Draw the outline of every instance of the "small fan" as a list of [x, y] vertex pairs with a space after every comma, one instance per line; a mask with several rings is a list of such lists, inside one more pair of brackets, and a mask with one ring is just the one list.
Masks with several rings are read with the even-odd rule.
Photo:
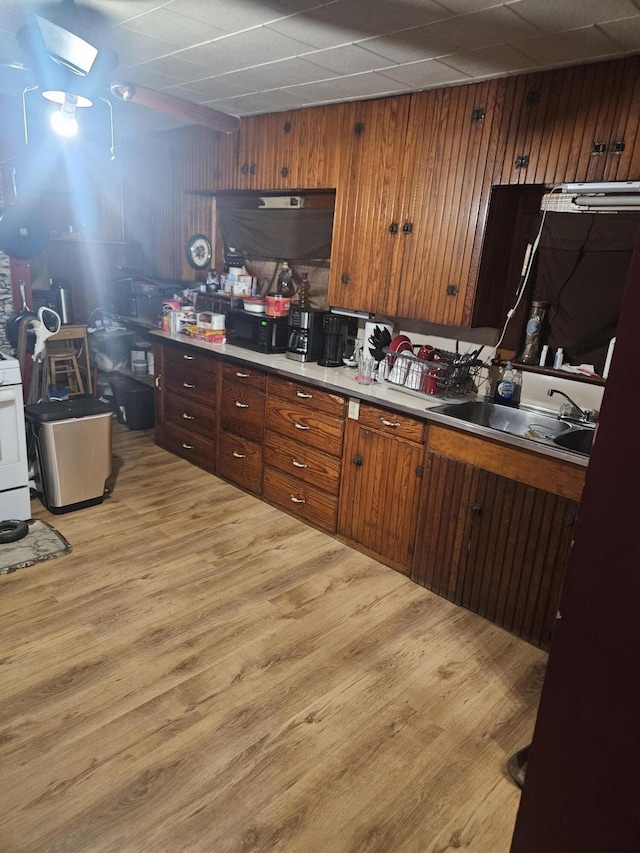
[[76, 108], [90, 107], [96, 98], [107, 99], [111, 95], [126, 103], [138, 104], [223, 133], [236, 132], [240, 125], [240, 118], [168, 94], [118, 79], [115, 72], [118, 64], [117, 53], [100, 36], [110, 25], [104, 14], [96, 8], [81, 5], [71, 0], [62, 0], [26, 11], [25, 22], [16, 35], [17, 42], [24, 54], [26, 62], [16, 59], [0, 62], [4, 67], [13, 69], [29, 79], [29, 88], [37, 88], [45, 98], [61, 105], [60, 116], [61, 122], [74, 120]]

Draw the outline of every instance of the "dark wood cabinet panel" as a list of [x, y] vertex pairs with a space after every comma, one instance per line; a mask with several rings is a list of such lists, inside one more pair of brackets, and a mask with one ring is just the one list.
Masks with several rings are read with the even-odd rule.
[[344, 396], [330, 392], [314, 386], [272, 375], [269, 379], [269, 394], [279, 396], [285, 401], [336, 417], [343, 418], [345, 412], [346, 400]]
[[216, 425], [215, 408], [211, 403], [203, 403], [185, 396], [173, 393], [166, 396], [164, 408], [164, 422], [197, 433], [212, 440], [215, 438]]
[[337, 495], [339, 490], [340, 470], [340, 460], [335, 456], [323, 452], [298, 441], [293, 440], [275, 432], [268, 431], [266, 436], [264, 449], [270, 466], [279, 470], [306, 483], [313, 485], [330, 494]]
[[[419, 445], [348, 418], [341, 481], [338, 532], [349, 540], [363, 545], [408, 574], [412, 564], [418, 504], [422, 480], [422, 467], [425, 449]], [[380, 409], [381, 415], [389, 414]]]
[[167, 450], [208, 471], [215, 473], [215, 440], [206, 438], [190, 429], [186, 429], [175, 425], [169, 422], [165, 424], [163, 445]]
[[435, 453], [428, 453], [425, 466], [425, 485], [412, 579], [454, 602], [483, 616], [514, 634], [542, 648], [549, 647], [564, 570], [572, 539], [572, 531], [578, 504], [573, 500]]
[[222, 387], [220, 422], [222, 430], [242, 437], [255, 442], [262, 443], [264, 435], [265, 411], [265, 393], [239, 383], [223, 380]]
[[308, 445], [332, 455], [339, 457], [342, 452], [342, 446], [344, 423], [342, 419], [315, 412], [307, 406], [293, 403], [288, 403], [280, 398], [269, 395], [267, 402], [266, 425], [268, 430], [279, 433], [294, 440], [302, 441]]
[[257, 495], [262, 493], [263, 448], [259, 443], [247, 440], [237, 435], [221, 432], [219, 437], [218, 450], [218, 473], [223, 477]]
[[338, 501], [337, 497], [267, 465], [264, 470], [263, 493], [266, 500], [275, 505], [309, 522], [315, 526], [330, 533], [335, 533]]

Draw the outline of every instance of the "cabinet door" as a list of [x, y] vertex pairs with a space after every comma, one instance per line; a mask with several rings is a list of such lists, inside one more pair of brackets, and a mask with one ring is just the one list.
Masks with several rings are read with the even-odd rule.
[[428, 453], [425, 468], [426, 482], [412, 579], [541, 648], [549, 647], [577, 506], [575, 501], [437, 454]]
[[267, 190], [278, 189], [288, 186], [287, 177], [283, 172], [290, 160], [291, 142], [291, 114], [286, 112], [271, 114], [264, 114], [243, 119], [240, 134], [238, 150], [237, 185], [238, 189], [256, 189]]
[[349, 170], [343, 179], [344, 192], [337, 192], [328, 303], [333, 306], [394, 315], [397, 309], [402, 243], [402, 167], [410, 100], [408, 96], [359, 103], [354, 111], [354, 125], [350, 140]]
[[421, 446], [365, 426], [354, 420], [347, 420], [347, 435], [341, 481], [338, 532], [349, 539], [365, 546], [408, 572], [413, 560], [414, 543], [424, 450]]
[[462, 325], [465, 320], [465, 299], [468, 287], [477, 275], [487, 203], [491, 184], [504, 86], [504, 80], [496, 80], [485, 83], [424, 92], [412, 96], [409, 129], [405, 145], [404, 180], [407, 186], [403, 217], [410, 227], [402, 234], [403, 258], [397, 315], [448, 325]]

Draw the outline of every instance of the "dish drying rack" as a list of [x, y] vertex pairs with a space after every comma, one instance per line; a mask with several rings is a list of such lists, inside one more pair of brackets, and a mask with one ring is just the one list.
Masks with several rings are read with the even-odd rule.
[[477, 356], [477, 351], [462, 355], [458, 353], [438, 350], [439, 359], [431, 361], [419, 358], [410, 351], [397, 352], [384, 348], [384, 357], [379, 366], [379, 377], [393, 385], [399, 390], [424, 398], [460, 397], [475, 392], [475, 378], [478, 374], [483, 363]]

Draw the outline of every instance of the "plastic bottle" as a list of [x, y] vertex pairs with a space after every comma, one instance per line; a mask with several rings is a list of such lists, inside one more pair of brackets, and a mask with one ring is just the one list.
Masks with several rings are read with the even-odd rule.
[[526, 335], [524, 347], [522, 354], [519, 360], [525, 364], [535, 364], [538, 360], [545, 317], [549, 303], [538, 301], [534, 301], [531, 306], [530, 317], [526, 326]]
[[515, 398], [515, 375], [511, 361], [508, 361], [500, 379], [495, 387], [494, 402], [502, 405], [511, 406], [516, 405]]
[[291, 298], [294, 294], [294, 285], [292, 272], [287, 261], [283, 261], [281, 270], [278, 276], [277, 287], [277, 294], [283, 297]]
[[562, 348], [558, 348], [555, 353], [553, 365], [554, 369], [561, 369], [564, 361], [564, 354]]

